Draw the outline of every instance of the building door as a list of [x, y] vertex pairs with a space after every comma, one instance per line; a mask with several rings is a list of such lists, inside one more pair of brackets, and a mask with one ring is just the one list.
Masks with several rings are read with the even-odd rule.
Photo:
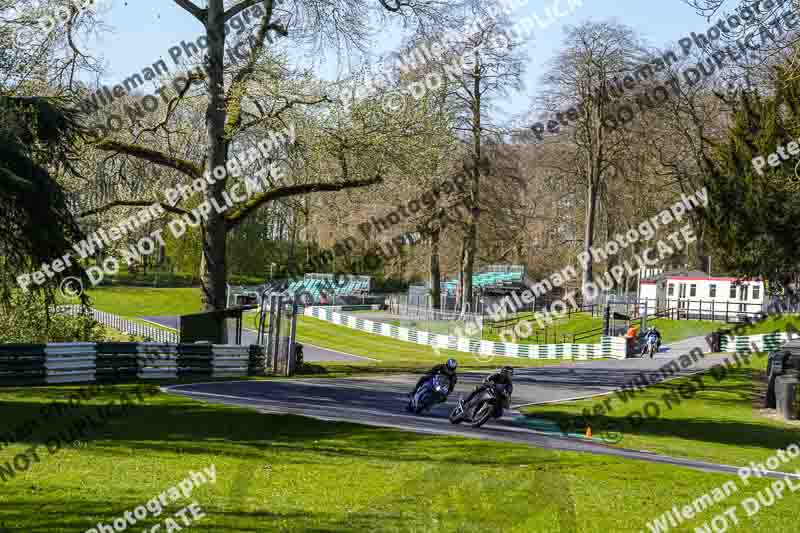
[[748, 310], [746, 309], [747, 305], [746, 303], [748, 296], [748, 285], [741, 285], [739, 289], [739, 298], [741, 302], [739, 305], [739, 312], [745, 312]]
[[687, 302], [685, 301], [686, 295], [686, 283], [680, 283], [679, 286], [679, 302], [678, 307], [681, 308], [686, 308]]

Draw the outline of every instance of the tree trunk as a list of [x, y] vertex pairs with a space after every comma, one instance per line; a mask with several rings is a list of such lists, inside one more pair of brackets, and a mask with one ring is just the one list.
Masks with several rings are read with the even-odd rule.
[[[596, 207], [598, 196], [598, 189], [593, 178], [590, 176], [587, 193], [587, 199], [583, 251], [588, 260], [584, 261], [583, 268], [583, 278], [584, 292], [586, 286], [593, 281], [593, 264], [590, 253], [593, 243], [595, 218], [596, 216]], [[584, 293], [584, 296], [587, 304], [591, 302], [593, 295]]]
[[432, 307], [439, 310], [441, 306], [441, 278], [440, 265], [439, 250], [441, 230], [438, 226], [432, 230], [431, 235], [430, 268], [430, 277], [431, 289]]
[[474, 269], [475, 257], [477, 253], [477, 231], [480, 213], [479, 202], [479, 194], [481, 155], [481, 100], [480, 91], [481, 87], [480, 62], [479, 52], [475, 50], [475, 64], [473, 70], [473, 82], [474, 100], [472, 106], [473, 119], [472, 123], [473, 145], [471, 176], [467, 204], [470, 209], [464, 240], [461, 268], [462, 272], [461, 281], [461, 312], [467, 311], [468, 306], [472, 299], [472, 278]]
[[[619, 285], [611, 274], [610, 274], [613, 267], [619, 263], [619, 255], [617, 254], [608, 255], [606, 266], [606, 271], [609, 273], [608, 278], [612, 281], [611, 286], [615, 293], [619, 286]], [[607, 211], [606, 230], [606, 243], [613, 241], [614, 239], [613, 235], [615, 226], [614, 218], [611, 212], [611, 205], [605, 210]]]
[[[218, 166], [226, 167], [228, 142], [224, 139], [226, 114], [224, 92], [223, 67], [225, 39], [223, 19], [223, 0], [209, 0], [207, 13], [208, 65], [208, 79], [210, 98], [206, 113], [206, 124], [208, 149], [207, 170], [211, 171]], [[204, 310], [223, 309], [226, 305], [226, 282], [227, 278], [226, 259], [226, 222], [223, 215], [212, 209], [202, 231], [202, 254], [200, 272], [202, 291], [202, 301]], [[222, 195], [226, 185], [226, 180], [216, 181], [207, 188], [205, 199], [209, 201], [214, 200], [221, 206], [225, 205]]]
[[470, 223], [467, 229], [462, 249], [461, 268], [462, 266], [461, 287], [461, 311], [465, 312], [469, 311], [469, 307], [472, 297], [472, 279], [474, 267], [474, 261], [476, 249], [477, 233], [476, 224]]
[[597, 210], [597, 204], [600, 190], [603, 156], [603, 144], [604, 140], [602, 123], [604, 114], [602, 101], [598, 101], [590, 113], [589, 138], [588, 155], [586, 164], [587, 176], [587, 188], [586, 211], [584, 234], [584, 244], [583, 251], [588, 259], [584, 261], [583, 270], [583, 292], [585, 303], [592, 303], [593, 294], [587, 294], [587, 285], [593, 283], [594, 279], [593, 272], [593, 262], [590, 252], [594, 242], [594, 229]]
[[704, 228], [701, 221], [694, 223], [694, 230], [696, 237], [695, 245], [696, 259], [696, 264], [695, 262], [696, 269], [706, 273], [710, 275], [710, 258], [706, 246], [704, 231]]
[[296, 222], [296, 218], [292, 225], [290, 233], [290, 237], [287, 254], [287, 268], [289, 272], [292, 272], [294, 267], [295, 261], [295, 247], [298, 230]]

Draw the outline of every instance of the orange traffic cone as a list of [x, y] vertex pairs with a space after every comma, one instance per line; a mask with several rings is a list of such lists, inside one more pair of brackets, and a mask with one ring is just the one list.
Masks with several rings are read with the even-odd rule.
[[585, 433], [585, 437], [588, 438], [592, 438], [592, 431], [591, 426], [587, 426], [586, 432]]

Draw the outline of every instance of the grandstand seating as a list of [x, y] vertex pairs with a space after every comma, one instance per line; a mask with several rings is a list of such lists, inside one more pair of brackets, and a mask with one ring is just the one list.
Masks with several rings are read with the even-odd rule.
[[342, 275], [335, 285], [333, 275], [327, 274], [310, 273], [305, 275], [303, 279], [293, 280], [282, 279], [270, 281], [262, 285], [245, 287], [241, 286], [229, 286], [229, 304], [234, 306], [253, 303], [260, 300], [260, 296], [265, 292], [277, 293], [281, 292], [291, 296], [303, 294], [303, 303], [333, 303], [329, 300], [335, 297], [337, 303], [363, 303], [365, 295], [371, 291], [371, 280], [370, 276]]
[[315, 302], [319, 302], [323, 293], [329, 297], [332, 295], [343, 296], [367, 293], [370, 291], [370, 278], [366, 276], [354, 276], [344, 277], [344, 283], [340, 282], [336, 285], [332, 283], [332, 276], [328, 274], [306, 274], [303, 279], [294, 281], [289, 284], [286, 290], [289, 294], [301, 293], [305, 293], [314, 299]]
[[[474, 288], [483, 288], [498, 287], [508, 285], [516, 285], [522, 283], [524, 278], [524, 271], [519, 271], [503, 272], [491, 271], [478, 273], [473, 275], [472, 282]], [[455, 293], [458, 286], [458, 279], [443, 281], [441, 286], [443, 292], [451, 293]]]

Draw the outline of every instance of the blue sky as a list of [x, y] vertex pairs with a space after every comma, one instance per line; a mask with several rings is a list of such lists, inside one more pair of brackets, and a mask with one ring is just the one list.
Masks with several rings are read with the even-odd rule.
[[[541, 75], [563, 40], [563, 26], [578, 24], [586, 20], [603, 20], [614, 19], [635, 29], [652, 46], [676, 46], [676, 41], [692, 32], [700, 32], [710, 25], [705, 19], [680, 0], [663, 0], [656, 2], [649, 0], [583, 0], [583, 4], [571, 15], [558, 19], [546, 29], [537, 28], [528, 47], [530, 60], [525, 78], [525, 88], [502, 105], [506, 112], [516, 114], [527, 110], [531, 97], [535, 95]], [[109, 68], [109, 76], [103, 82], [112, 85], [162, 57], [171, 68], [172, 63], [167, 52], [169, 48], [185, 40], [194, 42], [202, 31], [201, 24], [169, 0], [103, 0], [111, 8], [103, 20], [113, 28], [113, 33], [105, 34], [100, 42], [92, 43], [93, 51], [102, 53]], [[387, 51], [399, 43], [403, 34], [399, 25], [376, 31], [369, 48], [377, 53]], [[317, 72], [323, 77], [331, 79], [342, 67], [332, 52], [325, 60], [298, 57], [298, 61], [308, 64], [316, 63]], [[517, 10], [519, 17], [536, 14], [543, 18], [545, 7], [552, 5], [553, 0], [542, 2], [528, 0], [527, 5]], [[561, 0], [559, 11], [566, 9], [568, 0]]]

